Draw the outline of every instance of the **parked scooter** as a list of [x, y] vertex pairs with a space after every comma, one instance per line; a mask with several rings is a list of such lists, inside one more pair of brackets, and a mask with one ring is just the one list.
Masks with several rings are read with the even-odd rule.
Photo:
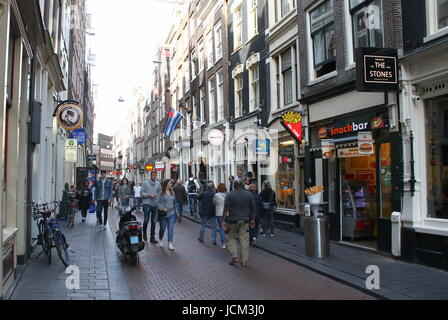
[[143, 229], [141, 223], [137, 221], [137, 220], [133, 213], [136, 209], [136, 207], [126, 206], [122, 206], [120, 205], [116, 208], [118, 212], [120, 217], [119, 230], [117, 234], [116, 242], [118, 247], [124, 256], [129, 259], [129, 260], [132, 265], [136, 265], [138, 261], [138, 252], [142, 251], [145, 247], [145, 243], [143, 240]]

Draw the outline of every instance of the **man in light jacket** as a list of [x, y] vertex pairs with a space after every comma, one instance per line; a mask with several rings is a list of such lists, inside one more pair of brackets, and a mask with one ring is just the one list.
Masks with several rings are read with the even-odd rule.
[[157, 179], [157, 172], [151, 172], [151, 179], [144, 182], [141, 188], [140, 194], [142, 198], [144, 215], [143, 236], [145, 241], [147, 241], [147, 229], [150, 219], [151, 221], [151, 226], [150, 241], [152, 244], [156, 244], [155, 235], [156, 224], [158, 212], [158, 196], [160, 193], [162, 188], [160, 183]]

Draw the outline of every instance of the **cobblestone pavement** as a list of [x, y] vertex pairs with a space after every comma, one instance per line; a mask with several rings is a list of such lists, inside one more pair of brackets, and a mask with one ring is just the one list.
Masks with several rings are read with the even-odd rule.
[[112, 234], [110, 228], [105, 232], [97, 232], [95, 214], [89, 214], [87, 224], [81, 224], [80, 214], [78, 213], [75, 227], [71, 229], [64, 228], [63, 231], [71, 247], [76, 252], [70, 254], [72, 264], [80, 267], [80, 290], [68, 290], [65, 285], [68, 275], [64, 273], [65, 269], [54, 248], [52, 254], [52, 265], [47, 265], [45, 255], [35, 258], [41, 251], [40, 246], [36, 249], [33, 257], [26, 268], [13, 293], [11, 299], [16, 300], [121, 300], [130, 299], [128, 287], [122, 273], [121, 264], [117, 256]]
[[[263, 300], [280, 299], [284, 300], [313, 299], [319, 300], [332, 299], [373, 299], [364, 293], [312, 272], [295, 264], [258, 249], [252, 249], [247, 269], [228, 265], [229, 255], [227, 250], [212, 246], [210, 239], [210, 229], [206, 230], [206, 244], [198, 243], [199, 226], [194, 222], [184, 219], [182, 223], [176, 223], [174, 243], [176, 249], [173, 253], [167, 249], [167, 240], [165, 235], [165, 247], [161, 248], [148, 243], [144, 251], [140, 252], [140, 263], [136, 266], [130, 266], [123, 261], [123, 270], [133, 299], [144, 300], [160, 299], [167, 300], [174, 299], [197, 300]], [[118, 217], [116, 213], [111, 213], [110, 224], [114, 232], [118, 223]], [[137, 213], [139, 220], [143, 218], [143, 213]]]

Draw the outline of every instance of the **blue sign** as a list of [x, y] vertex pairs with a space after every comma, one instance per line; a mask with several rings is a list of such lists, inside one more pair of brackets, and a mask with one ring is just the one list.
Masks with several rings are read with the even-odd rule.
[[269, 155], [270, 149], [270, 140], [266, 139], [258, 140], [259, 139], [255, 140], [255, 153], [258, 155]]
[[87, 132], [83, 129], [75, 129], [71, 134], [71, 138], [74, 139], [78, 140], [78, 144], [81, 145], [85, 144], [87, 139]]

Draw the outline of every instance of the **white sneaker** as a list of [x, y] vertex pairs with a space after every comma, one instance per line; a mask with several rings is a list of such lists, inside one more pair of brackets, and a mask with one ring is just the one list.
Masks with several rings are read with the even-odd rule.
[[159, 247], [163, 247], [164, 245], [162, 240], [159, 240]]
[[99, 225], [97, 231], [101, 232], [102, 230], [102, 225]]
[[107, 229], [106, 225], [103, 225], [102, 227], [105, 232]]
[[221, 248], [224, 249], [226, 249], [226, 244], [222, 244]]
[[172, 243], [173, 242], [168, 242], [169, 248], [169, 250], [174, 251], [175, 249]]

